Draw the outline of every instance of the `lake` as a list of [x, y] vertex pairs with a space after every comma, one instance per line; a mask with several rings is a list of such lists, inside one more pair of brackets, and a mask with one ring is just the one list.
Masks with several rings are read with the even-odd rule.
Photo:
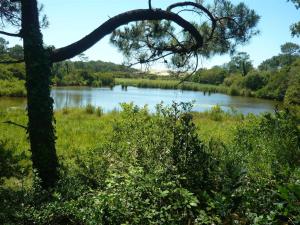
[[[233, 108], [244, 114], [252, 113], [257, 114], [264, 112], [273, 112], [275, 107], [279, 102], [268, 100], [237, 96], [231, 96], [223, 94], [214, 93], [210, 95], [200, 92], [193, 91], [171, 90], [153, 88], [144, 88], [128, 87], [127, 90], [122, 90], [121, 86], [116, 86], [113, 89], [107, 88], [75, 87], [53, 87], [51, 94], [55, 101], [54, 109], [60, 109], [66, 107], [83, 107], [89, 104], [102, 107], [105, 112], [120, 109], [120, 103], [127, 103], [132, 102], [136, 105], [141, 106], [148, 105], [148, 108], [152, 111], [154, 110], [156, 105], [162, 102], [166, 105], [171, 105], [173, 101], [178, 102], [189, 102], [194, 101], [194, 111], [206, 111], [215, 105], [219, 105], [225, 110], [229, 110]], [[22, 98], [0, 98], [0, 107], [26, 107], [26, 100]]]

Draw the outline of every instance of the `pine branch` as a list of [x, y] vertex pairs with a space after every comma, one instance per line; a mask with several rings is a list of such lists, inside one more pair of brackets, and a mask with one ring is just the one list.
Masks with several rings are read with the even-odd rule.
[[178, 15], [174, 13], [167, 11], [159, 9], [137, 9], [120, 14], [108, 20], [100, 26], [95, 30], [80, 40], [74, 43], [62, 48], [54, 50], [51, 56], [52, 62], [57, 62], [69, 59], [83, 52], [95, 44], [107, 35], [111, 33], [120, 26], [125, 25], [131, 22], [149, 20], [165, 20], [172, 21], [181, 26], [185, 30], [190, 33], [195, 40], [194, 49], [202, 48], [203, 44], [203, 39], [201, 35], [196, 28], [189, 22]]
[[13, 37], [22, 37], [20, 33], [11, 33], [3, 31], [0, 31], [0, 34]]
[[212, 39], [214, 33], [217, 25], [217, 20], [214, 16], [207, 8], [200, 4], [194, 2], [190, 2], [186, 1], [188, 2], [182, 2], [171, 4], [171, 5], [167, 7], [167, 11], [173, 11], [171, 10], [178, 7], [182, 7], [191, 6], [204, 12], [210, 19], [212, 23], [212, 27], [211, 32], [209, 36], [208, 40]]

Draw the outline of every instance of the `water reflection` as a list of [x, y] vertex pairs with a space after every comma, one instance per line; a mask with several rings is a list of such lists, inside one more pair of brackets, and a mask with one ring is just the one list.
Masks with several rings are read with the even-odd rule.
[[165, 105], [170, 105], [173, 101], [180, 102], [186, 102], [195, 101], [194, 108], [195, 111], [203, 111], [207, 110], [213, 106], [218, 104], [225, 110], [230, 110], [231, 108], [235, 108], [239, 111], [245, 114], [250, 113], [258, 114], [262, 112], [272, 112], [277, 102], [266, 100], [246, 97], [230, 96], [222, 94], [209, 93], [190, 91], [172, 90], [156, 89], [152, 89], [129, 87], [116, 86], [112, 89], [108, 88], [72, 87], [53, 88], [52, 95], [55, 101], [55, 109], [60, 109], [66, 107], [82, 107], [88, 104], [91, 104], [96, 106], [100, 106], [106, 111], [111, 111], [115, 109], [120, 109], [119, 104], [125, 102], [132, 102], [141, 107], [147, 104], [150, 110], [153, 111], [156, 105], [163, 101]]
[[51, 92], [51, 96], [53, 97], [55, 104], [54, 103], [54, 108], [59, 109], [66, 107], [74, 107], [74, 106], [78, 107], [82, 107], [85, 105], [83, 99], [90, 99], [93, 97], [92, 96], [91, 92], [87, 92], [87, 94], [85, 95], [77, 90], [74, 90], [66, 88], [67, 89], [56, 89]]
[[[141, 107], [147, 104], [150, 110], [154, 111], [156, 105], [162, 102], [166, 105], [171, 105], [173, 101], [180, 102], [189, 102], [194, 101], [194, 106], [193, 110], [198, 111], [204, 111], [209, 109], [215, 105], [220, 105], [225, 110], [229, 110], [234, 107], [236, 110], [245, 114], [250, 113], [258, 114], [264, 112], [272, 112], [278, 103], [274, 101], [253, 98], [233, 96], [215, 93], [175, 90], [153, 89], [140, 88], [115, 86], [114, 88], [101, 88], [79, 87], [60, 87], [53, 88], [51, 95], [54, 99], [54, 109], [61, 109], [65, 107], [83, 107], [89, 104], [96, 106], [101, 106], [106, 112], [111, 111], [116, 109], [120, 109], [120, 103], [131, 102]], [[0, 108], [12, 108], [17, 107], [26, 108], [26, 100], [23, 98], [2, 98], [0, 100]]]

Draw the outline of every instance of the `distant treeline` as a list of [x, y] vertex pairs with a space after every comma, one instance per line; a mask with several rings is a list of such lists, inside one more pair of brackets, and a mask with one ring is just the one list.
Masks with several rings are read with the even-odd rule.
[[294, 104], [300, 104], [300, 46], [294, 44], [292, 49], [291, 47], [292, 43], [288, 43], [282, 46], [282, 53], [278, 55], [266, 60], [259, 65], [257, 69], [253, 67], [246, 53], [239, 54], [238, 56], [232, 58], [230, 62], [221, 66], [215, 66], [210, 69], [201, 69], [188, 80], [193, 82], [205, 84], [212, 84], [220, 86], [224, 86], [228, 88], [228, 94], [233, 95], [251, 96], [255, 97], [285, 101], [285, 103]]
[[80, 61], [64, 61], [53, 65], [52, 74], [53, 74], [52, 81], [53, 85], [62, 86], [92, 86], [96, 87], [105, 86], [114, 86], [114, 77], [129, 77], [130, 75], [138, 72], [137, 70], [121, 65], [99, 61], [90, 61], [86, 62]]
[[[133, 77], [138, 75], [138, 70], [121, 65], [99, 61], [90, 61], [86, 62], [82, 61], [66, 61], [53, 64], [52, 73], [52, 85], [59, 86], [113, 86], [115, 82], [114, 77]], [[8, 42], [4, 39], [0, 37], [0, 61], [2, 62], [0, 65], [0, 96], [12, 96], [19, 97], [26, 96], [25, 83], [25, 68], [24, 63], [3, 63], [8, 62], [17, 61], [23, 59], [23, 47], [19, 45], [15, 45], [14, 47], [8, 47]]]
[[[116, 84], [131, 85], [143, 87], [176, 88], [212, 92], [220, 92], [232, 95], [251, 96], [255, 97], [285, 101], [284, 103], [300, 105], [300, 46], [293, 43], [287, 43], [281, 46], [281, 54], [278, 55], [264, 61], [256, 68], [253, 67], [250, 57], [247, 53], [241, 52], [232, 57], [231, 61], [221, 66], [215, 66], [210, 69], [200, 69], [184, 83], [178, 85], [180, 78], [173, 75], [167, 76], [159, 76], [151, 74], [142, 73], [138, 70], [121, 65], [99, 61], [66, 61], [54, 64], [52, 71], [52, 85], [57, 86], [92, 86], [96, 87], [107, 86], [113, 86]], [[24, 87], [25, 79], [25, 69], [24, 64], [0, 64], [0, 96], [25, 96], [26, 92]], [[9, 48], [8, 43], [2, 38], [0, 38], [0, 61], [7, 61], [18, 60], [23, 58], [23, 47], [18, 45]], [[137, 80], [125, 80], [124, 78], [133, 78]], [[123, 78], [116, 81], [115, 78]], [[147, 78], [143, 81], [139, 78]]]

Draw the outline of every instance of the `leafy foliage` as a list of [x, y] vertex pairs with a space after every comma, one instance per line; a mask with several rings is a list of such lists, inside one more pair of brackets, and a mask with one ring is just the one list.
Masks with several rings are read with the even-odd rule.
[[66, 62], [55, 63], [52, 69], [52, 77], [53, 75], [52, 81], [55, 85], [62, 86], [97, 86], [95, 87], [104, 86], [114, 86], [114, 77], [130, 75], [131, 73], [135, 73], [136, 71], [135, 69], [131, 69], [125, 66], [118, 65], [111, 63], [107, 63], [100, 61], [87, 61], [89, 62], [77, 61], [74, 62], [70, 61], [64, 61]]
[[1, 23], [1, 27], [3, 27], [7, 24], [9, 24], [15, 26], [20, 26], [20, 13], [21, 9], [20, 8], [20, 4], [15, 1], [16, 2], [14, 2], [10, 0], [2, 0], [0, 4], [0, 13]]
[[[291, 30], [292, 36], [296, 36], [299, 37], [300, 35], [300, 21], [292, 25], [291, 26]], [[294, 3], [296, 8], [299, 9], [300, 7], [300, 1], [298, 0], [287, 0], [292, 2]]]
[[231, 61], [225, 66], [227, 66], [230, 73], [239, 73], [243, 75], [244, 76], [246, 76], [253, 68], [252, 62], [251, 62], [249, 54], [248, 54], [244, 52], [240, 52], [238, 53], [232, 57]]
[[245, 87], [251, 90], [255, 91], [259, 89], [260, 89], [267, 84], [267, 78], [255, 71], [254, 71], [250, 73], [245, 77], [244, 82]]
[[206, 69], [202, 69], [198, 70], [196, 74], [193, 76], [191, 80], [194, 82], [202, 83], [207, 84], [213, 84], [218, 85], [223, 83], [224, 79], [228, 76], [228, 72], [223, 68], [218, 66], [214, 66], [214, 67], [208, 70]]
[[300, 55], [300, 46], [297, 44], [290, 42], [289, 42], [285, 43], [285, 44], [281, 46], [281, 51], [283, 54], [294, 55]]
[[[157, 106], [157, 111], [151, 115], [146, 107], [140, 108], [131, 104], [123, 104], [121, 113], [115, 112], [98, 117], [95, 112], [89, 114], [84, 110], [70, 110], [68, 114], [57, 113], [58, 134], [65, 134], [68, 138], [59, 139], [58, 144], [62, 163], [61, 172], [62, 178], [50, 193], [41, 189], [38, 178], [34, 175], [22, 174], [16, 178], [25, 181], [33, 178], [33, 183], [25, 188], [16, 184], [12, 188], [8, 186], [9, 179], [4, 180], [6, 185], [0, 186], [0, 219], [6, 224], [122, 224], [229, 224], [233, 223], [248, 224], [281, 224], [287, 221], [297, 224], [299, 220], [299, 155], [299, 135], [298, 120], [290, 111], [279, 111], [274, 114], [241, 116], [224, 113], [217, 105], [212, 111], [204, 113], [190, 113], [191, 105], [181, 103], [169, 107]], [[13, 177], [18, 168], [3, 164], [9, 170], [2, 170], [5, 174]], [[222, 136], [216, 135], [218, 129], [208, 130], [215, 124], [220, 128], [226, 127]], [[15, 111], [4, 116], [14, 119], [23, 117]], [[15, 133], [19, 128], [10, 127], [9, 133]], [[228, 128], [228, 123], [234, 123], [232, 129]], [[200, 137], [209, 134], [203, 141]], [[82, 143], [88, 132], [87, 141]], [[197, 135], [202, 128], [201, 136]], [[0, 133], [3, 137], [8, 133]]]

